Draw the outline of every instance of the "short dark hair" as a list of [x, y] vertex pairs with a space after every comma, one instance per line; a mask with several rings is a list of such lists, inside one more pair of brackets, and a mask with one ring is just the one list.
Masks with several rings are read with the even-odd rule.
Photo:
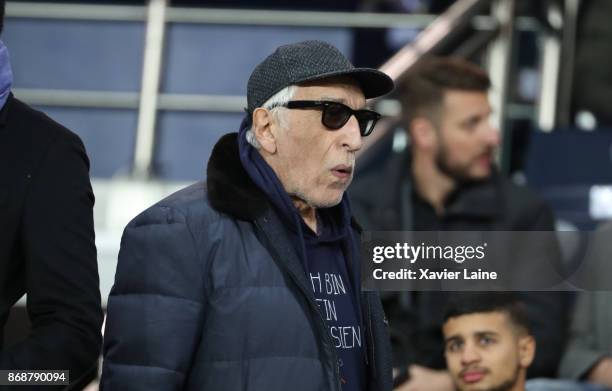
[[435, 115], [435, 111], [442, 105], [445, 90], [479, 91], [485, 92], [490, 88], [491, 82], [486, 72], [480, 67], [461, 58], [455, 57], [440, 57], [430, 56], [417, 63], [413, 69], [408, 72], [399, 84], [399, 98], [402, 108], [402, 116], [409, 121], [419, 116], [425, 116], [431, 120], [436, 120], [431, 116]]
[[444, 317], [444, 324], [450, 319], [465, 315], [480, 313], [500, 312], [505, 313], [513, 324], [515, 326], [528, 334], [532, 334], [532, 330], [524, 305], [519, 299], [516, 294], [509, 292], [456, 292], [448, 301]]

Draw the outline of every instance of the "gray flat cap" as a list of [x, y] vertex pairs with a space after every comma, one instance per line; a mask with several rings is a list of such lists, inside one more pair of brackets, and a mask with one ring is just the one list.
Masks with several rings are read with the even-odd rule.
[[350, 76], [358, 82], [366, 99], [377, 97], [388, 93], [393, 90], [394, 84], [391, 78], [383, 72], [369, 68], [355, 68], [349, 60], [335, 47], [325, 42], [312, 40], [281, 46], [258, 65], [251, 74], [247, 87], [248, 112], [252, 113], [255, 108], [260, 107], [267, 100], [276, 93], [289, 85], [336, 76]]

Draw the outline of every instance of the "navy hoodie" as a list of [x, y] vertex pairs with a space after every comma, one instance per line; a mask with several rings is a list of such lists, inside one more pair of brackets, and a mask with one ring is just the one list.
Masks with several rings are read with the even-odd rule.
[[352, 260], [347, 261], [350, 251], [350, 208], [346, 194], [339, 205], [331, 208], [317, 210], [317, 221], [318, 233], [313, 232], [305, 223], [274, 172], [261, 156], [246, 140], [245, 136], [248, 126], [246, 118], [241, 125], [238, 139], [241, 162], [251, 179], [267, 196], [273, 206], [280, 215], [288, 230], [304, 266], [304, 270], [311, 284], [315, 298], [326, 322], [339, 359], [341, 382], [343, 391], [365, 391], [364, 334], [359, 303], [359, 290], [358, 265]]

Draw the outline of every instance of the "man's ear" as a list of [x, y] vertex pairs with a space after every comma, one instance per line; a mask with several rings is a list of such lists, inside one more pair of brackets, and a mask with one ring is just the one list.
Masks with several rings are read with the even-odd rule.
[[421, 149], [430, 150], [435, 147], [437, 140], [437, 134], [436, 129], [432, 121], [427, 118], [423, 117], [416, 117], [411, 121], [410, 126], [410, 132], [413, 144]]
[[276, 139], [272, 131], [273, 120], [271, 112], [264, 108], [256, 108], [252, 115], [253, 131], [256, 138], [263, 150], [270, 154], [274, 154], [277, 148]]
[[519, 337], [519, 363], [522, 368], [528, 368], [531, 364], [533, 360], [535, 355], [536, 343], [534, 337], [530, 335], [524, 335]]

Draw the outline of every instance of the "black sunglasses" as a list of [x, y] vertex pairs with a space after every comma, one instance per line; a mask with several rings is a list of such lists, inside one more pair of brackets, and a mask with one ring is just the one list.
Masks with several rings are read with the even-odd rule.
[[315, 109], [322, 110], [322, 124], [330, 129], [336, 130], [342, 128], [348, 121], [353, 114], [356, 118], [360, 128], [360, 133], [362, 137], [368, 136], [372, 132], [377, 121], [380, 119], [381, 115], [375, 111], [363, 109], [358, 110], [354, 110], [342, 103], [330, 101], [319, 101], [297, 100], [295, 101], [290, 101], [284, 104], [279, 105], [276, 107], [285, 107], [291, 109]]

